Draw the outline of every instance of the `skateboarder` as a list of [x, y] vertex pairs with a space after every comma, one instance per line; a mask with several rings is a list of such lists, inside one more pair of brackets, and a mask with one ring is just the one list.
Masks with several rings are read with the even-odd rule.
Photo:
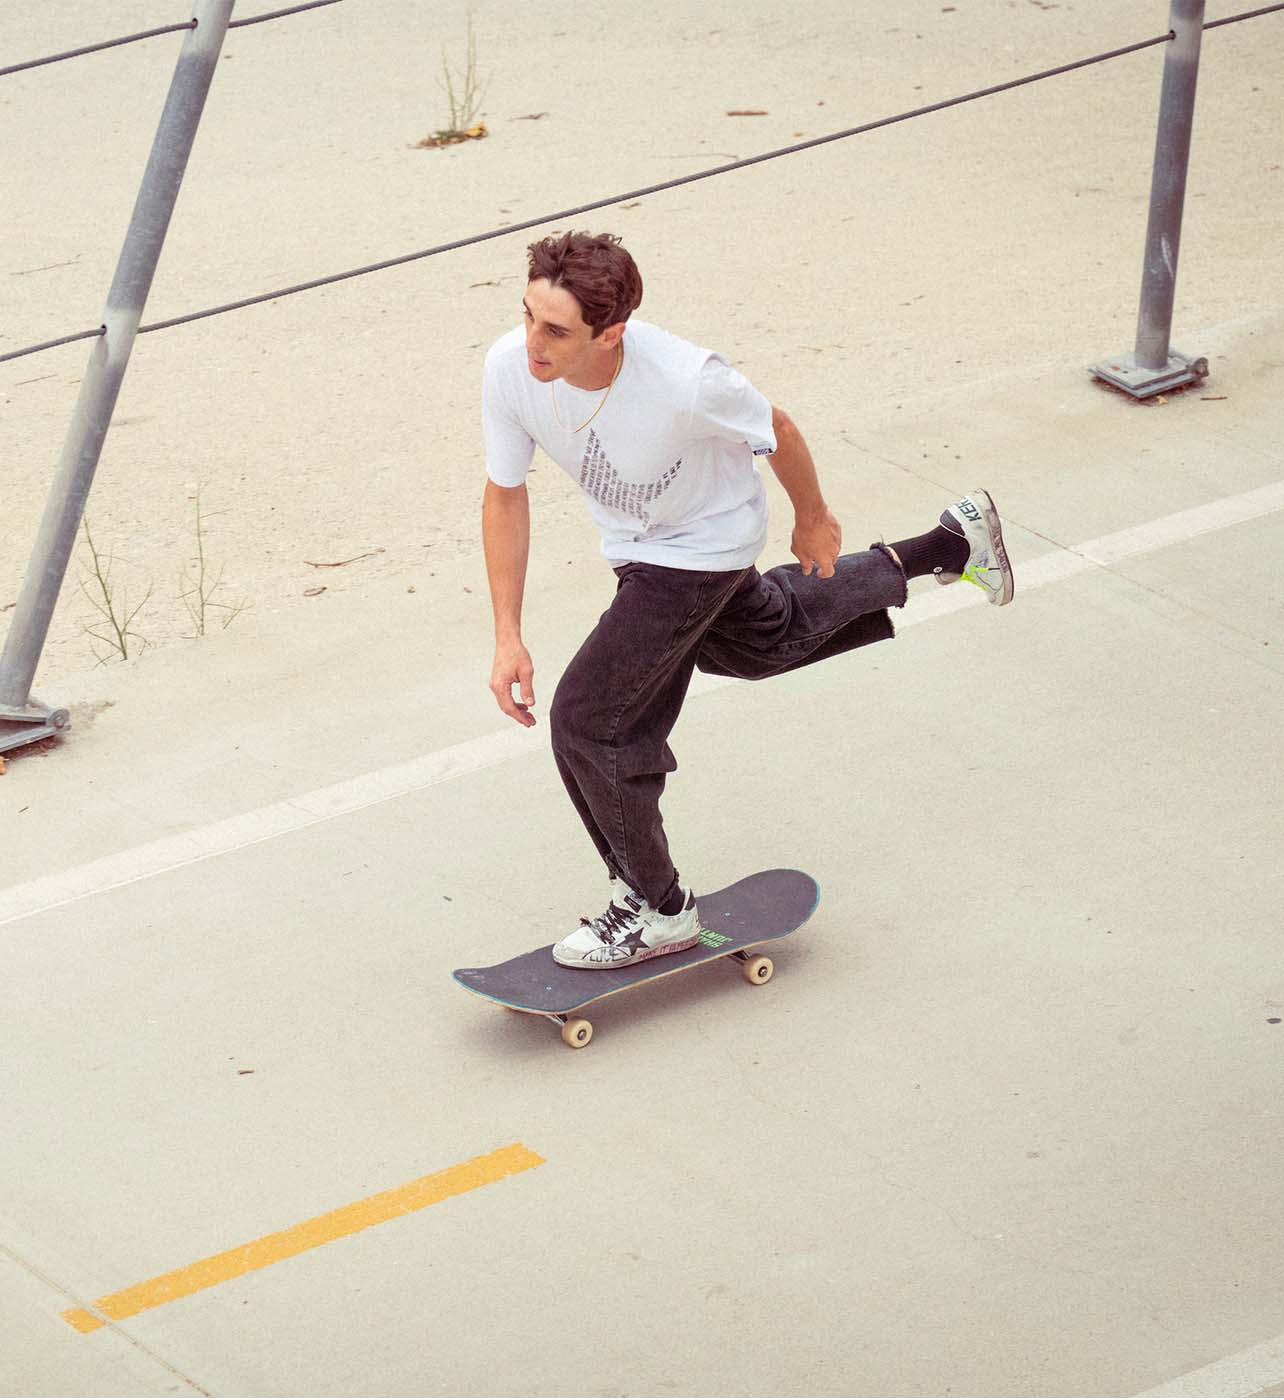
[[[668, 743], [694, 670], [752, 680], [775, 675], [894, 635], [887, 609], [905, 605], [908, 579], [932, 574], [943, 584], [967, 579], [1001, 607], [1013, 598], [1013, 579], [993, 501], [981, 490], [944, 509], [935, 528], [913, 538], [843, 555], [840, 525], [826, 505], [809, 449], [794, 422], [718, 355], [630, 317], [642, 300], [642, 279], [631, 256], [613, 235], [570, 233], [530, 245], [522, 325], [495, 341], [484, 358], [483, 421], [488, 479], [483, 502], [483, 540], [497, 636], [490, 687], [502, 711], [524, 726], [534, 725], [533, 663], [520, 634], [530, 530], [526, 477], [537, 444], [579, 483], [618, 581], [613, 601], [564, 673], [549, 711], [553, 753], [568, 794], [608, 870], [612, 894], [605, 912], [569, 932], [553, 949], [558, 963], [588, 968], [616, 967], [691, 947], [700, 932], [695, 899], [672, 864], [659, 809], [666, 776], [678, 766]], [[754, 565], [766, 539], [767, 503], [756, 459], [765, 457], [794, 507], [793, 562], [759, 574]]]

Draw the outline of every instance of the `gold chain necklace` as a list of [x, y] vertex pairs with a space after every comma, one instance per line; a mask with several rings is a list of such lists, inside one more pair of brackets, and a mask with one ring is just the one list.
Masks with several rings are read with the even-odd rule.
[[622, 342], [618, 348], [617, 363], [613, 375], [604, 395], [588, 418], [576, 428], [568, 430], [560, 417], [556, 404], [555, 381], [550, 381], [550, 386], [553, 410], [558, 426], [564, 430], [576, 434], [588, 426], [603, 408], [621, 371], [623, 358], [623, 347]]

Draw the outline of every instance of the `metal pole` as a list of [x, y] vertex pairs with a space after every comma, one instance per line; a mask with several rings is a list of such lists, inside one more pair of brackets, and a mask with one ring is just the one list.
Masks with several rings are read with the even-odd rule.
[[1140, 366], [1155, 371], [1167, 371], [1178, 258], [1202, 34], [1205, 0], [1171, 0], [1170, 25], [1175, 37], [1166, 50], [1141, 289], [1135, 357]]
[[184, 39], [107, 300], [103, 334], [94, 343], [13, 620], [0, 659], [0, 752], [66, 727], [66, 711], [50, 711], [31, 700], [30, 691], [150, 288], [229, 22], [235, 0], [194, 0], [195, 26]]
[[1207, 360], [1175, 352], [1170, 343], [1178, 259], [1205, 6], [1205, 0], [1170, 0], [1169, 26], [1174, 36], [1166, 49], [1152, 177], [1151, 194], [1134, 354], [1093, 366], [1093, 373], [1140, 399], [1202, 379], [1208, 374]]

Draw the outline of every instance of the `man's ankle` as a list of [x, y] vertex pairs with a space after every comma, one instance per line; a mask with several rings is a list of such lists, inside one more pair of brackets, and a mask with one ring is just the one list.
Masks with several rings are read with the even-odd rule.
[[658, 912], [666, 917], [672, 917], [681, 912], [685, 904], [685, 891], [679, 886], [675, 886], [673, 891], [662, 903], [658, 908]]
[[943, 526], [939, 526], [926, 534], [897, 542], [886, 549], [900, 562], [907, 579], [930, 575], [938, 570], [958, 575], [966, 565], [970, 554], [970, 546], [963, 536]]

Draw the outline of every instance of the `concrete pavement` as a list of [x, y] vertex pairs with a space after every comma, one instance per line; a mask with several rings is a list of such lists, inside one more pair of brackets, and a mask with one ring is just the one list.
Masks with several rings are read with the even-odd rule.
[[[438, 569], [431, 591], [390, 579], [284, 616], [254, 611], [222, 635], [59, 682], [76, 724], [61, 744], [13, 756], [0, 785], [0, 1012], [5, 1142], [0, 1157], [0, 1390], [23, 1394], [1134, 1394], [1244, 1354], [1237, 1393], [1280, 1393], [1270, 1342], [1284, 1333], [1279, 1220], [1284, 981], [1280, 969], [1284, 514], [1269, 493], [1284, 477], [1284, 316], [1202, 330], [1214, 377], [1204, 387], [1143, 408], [1094, 386], [1075, 364], [897, 412], [851, 438], [822, 425], [812, 438], [851, 548], [923, 528], [957, 491], [985, 484], [1003, 509], [1019, 585], [1014, 607], [937, 612], [962, 593], [918, 584], [896, 642], [758, 686], [698, 684], [679, 727], [666, 816], [683, 871], [705, 889], [774, 863], [810, 869], [823, 887], [820, 909], [759, 990], [717, 965], [602, 1005], [592, 1046], [572, 1053], [539, 1018], [507, 1016], [459, 992], [448, 972], [546, 939], [601, 901], [601, 881], [552, 769], [544, 732], [507, 731], [488, 694], [488, 603], [479, 559]], [[352, 1205], [517, 1142], [541, 1164], [343, 1236], [309, 1249], [80, 1334], [62, 1314]], [[585, 522], [573, 517], [538, 541], [527, 608], [540, 711], [611, 587]], [[1078, 547], [1125, 530], [1131, 552], [1101, 565]], [[1219, 503], [1251, 497], [1249, 516], [1227, 525]], [[770, 559], [784, 558], [787, 518], [777, 508]], [[1186, 511], [1177, 535], [1140, 529]]]

